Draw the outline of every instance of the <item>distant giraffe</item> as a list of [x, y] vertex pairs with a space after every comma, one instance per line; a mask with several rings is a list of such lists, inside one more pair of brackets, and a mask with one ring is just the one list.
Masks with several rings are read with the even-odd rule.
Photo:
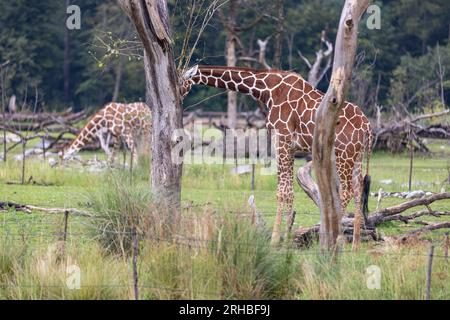
[[[313, 87], [299, 75], [295, 73], [276, 70], [269, 70], [259, 71], [248, 68], [211, 66], [195, 66], [184, 73], [181, 78], [180, 88], [183, 98], [195, 83], [239, 92], [250, 95], [256, 100], [262, 102], [269, 110], [267, 117], [267, 129], [275, 132], [277, 139], [277, 173], [278, 177], [277, 198], [278, 203], [277, 212], [272, 234], [272, 244], [278, 244], [281, 237], [280, 231], [283, 211], [287, 210], [286, 232], [289, 233], [293, 215], [293, 202], [294, 196], [293, 181], [294, 151], [311, 152], [315, 125], [314, 118], [315, 113], [323, 98], [324, 94]], [[373, 137], [370, 123], [359, 107], [346, 101], [339, 118], [336, 133], [335, 148], [337, 169], [340, 180], [340, 193], [343, 215], [349, 202], [353, 196], [356, 204], [355, 220], [355, 226], [361, 226], [361, 214], [367, 211], [367, 195], [370, 187], [369, 164]], [[362, 176], [362, 161], [365, 151], [367, 151], [367, 160], [366, 177]]]
[[[144, 103], [137, 103], [123, 104], [114, 102], [108, 104], [94, 115], [68, 147], [61, 156], [65, 160], [70, 159], [88, 143], [98, 137], [102, 148], [108, 156], [109, 162], [114, 162], [115, 154], [120, 145], [121, 139], [125, 142], [126, 145], [132, 153], [133, 159], [137, 160], [136, 138], [141, 137], [148, 142], [151, 131], [151, 112], [148, 106]], [[114, 139], [114, 146], [111, 152], [109, 149], [110, 138]]]

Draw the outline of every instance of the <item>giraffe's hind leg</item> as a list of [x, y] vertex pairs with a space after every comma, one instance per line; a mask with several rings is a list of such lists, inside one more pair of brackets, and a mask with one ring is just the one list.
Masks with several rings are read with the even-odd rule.
[[352, 179], [352, 175], [351, 173], [353, 169], [353, 163], [349, 161], [344, 160], [341, 158], [337, 158], [336, 162], [337, 168], [338, 173], [340, 181], [340, 186], [339, 190], [341, 203], [341, 218], [345, 216], [347, 207], [349, 203], [353, 196]]
[[108, 160], [111, 165], [115, 163], [115, 161], [117, 153], [120, 149], [120, 139], [117, 139], [119, 138], [113, 136], [112, 138], [113, 140], [113, 147]]
[[135, 142], [132, 134], [127, 134], [125, 137], [125, 142], [127, 146], [131, 153], [131, 161], [133, 165], [136, 164], [138, 159], [137, 158], [138, 155]]
[[103, 150], [109, 159], [111, 153], [109, 147], [109, 140], [110, 136], [108, 132], [104, 130], [100, 130], [97, 132], [97, 136], [100, 142], [100, 145]]
[[337, 157], [336, 161], [337, 169], [340, 181], [340, 186], [339, 190], [341, 203], [341, 219], [346, 216], [346, 210], [348, 205], [353, 197], [352, 179], [353, 161], [348, 160], [341, 157]]
[[289, 232], [292, 223], [293, 213], [292, 211], [294, 195], [293, 182], [293, 172], [294, 160], [293, 153], [290, 147], [290, 143], [286, 141], [280, 141], [277, 150], [278, 182], [277, 193], [277, 211], [272, 233], [271, 242], [272, 245], [278, 245], [281, 238], [281, 228], [283, 212], [287, 212], [286, 227], [286, 232]]
[[353, 235], [353, 240], [352, 249], [356, 251], [359, 247], [361, 240], [361, 236], [362, 214], [362, 199], [363, 185], [362, 162], [362, 156], [358, 155], [357, 159], [356, 159], [354, 168], [352, 176], [352, 188], [354, 192], [355, 208], [355, 213]]

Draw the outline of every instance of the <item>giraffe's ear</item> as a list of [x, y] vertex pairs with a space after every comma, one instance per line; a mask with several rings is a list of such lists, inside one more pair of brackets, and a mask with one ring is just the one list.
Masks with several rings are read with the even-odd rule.
[[198, 71], [198, 65], [194, 65], [196, 66], [192, 67], [185, 72], [184, 71], [183, 78], [185, 79], [189, 79], [196, 75]]

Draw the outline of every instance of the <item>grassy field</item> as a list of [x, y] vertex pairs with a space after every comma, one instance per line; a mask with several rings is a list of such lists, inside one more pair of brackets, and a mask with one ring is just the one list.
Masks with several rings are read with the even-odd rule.
[[[45, 207], [76, 208], [93, 212], [97, 218], [69, 217], [67, 245], [64, 249], [64, 264], [60, 260], [61, 232], [63, 228], [63, 216], [38, 213], [28, 214], [14, 211], [0, 212], [0, 298], [61, 299], [132, 299], [133, 293], [129, 235], [118, 231], [129, 230], [130, 219], [136, 216], [154, 217], [139, 226], [146, 230], [151, 225], [151, 236], [147, 231], [140, 233], [138, 270], [140, 283], [140, 297], [150, 299], [206, 298], [319, 299], [423, 299], [425, 292], [425, 278], [427, 246], [421, 243], [401, 248], [386, 244], [368, 243], [357, 253], [352, 253], [346, 244], [338, 263], [331, 263], [317, 253], [317, 246], [299, 251], [288, 248], [270, 249], [267, 235], [256, 232], [245, 218], [238, 217], [235, 213], [249, 213], [248, 197], [254, 193], [258, 209], [270, 224], [275, 214], [276, 175], [261, 175], [259, 166], [256, 171], [256, 189], [250, 191], [250, 175], [231, 175], [232, 165], [184, 165], [182, 186], [183, 222], [178, 225], [176, 234], [183, 235], [182, 239], [166, 241], [167, 229], [154, 221], [161, 221], [161, 210], [147, 204], [152, 202], [148, 185], [148, 166], [141, 165], [133, 174], [131, 185], [129, 171], [123, 170], [93, 171], [86, 167], [52, 168], [40, 159], [27, 161], [25, 181], [31, 176], [34, 183], [24, 185], [16, 184], [20, 179], [21, 163], [13, 160], [0, 164], [0, 201], [8, 201]], [[436, 192], [450, 188], [443, 180], [449, 175], [449, 144], [436, 143], [430, 145], [435, 155], [416, 155], [414, 160], [413, 189]], [[372, 191], [407, 191], [409, 164], [409, 156], [375, 153], [371, 161]], [[437, 243], [432, 283], [432, 299], [450, 299], [450, 267], [444, 259], [441, 244], [443, 232], [437, 231], [424, 237]], [[296, 226], [311, 226], [319, 222], [319, 211], [296, 184], [295, 200]], [[81, 290], [72, 290], [66, 287], [67, 274], [66, 265], [78, 265], [81, 271]], [[416, 224], [388, 223], [379, 228], [386, 235], [401, 234], [421, 226]], [[368, 274], [367, 268], [373, 265], [381, 269], [381, 289], [370, 290], [367, 285]], [[450, 201], [442, 201], [431, 206], [436, 210], [450, 210]], [[388, 198], [382, 201], [383, 208], [398, 203], [402, 199]], [[376, 199], [371, 197], [369, 209], [374, 210]], [[187, 236], [197, 240], [194, 245], [185, 241]], [[83, 158], [93, 158], [93, 153], [84, 153]], [[295, 167], [300, 167], [304, 161], [298, 160]], [[438, 221], [427, 216], [424, 220]]]

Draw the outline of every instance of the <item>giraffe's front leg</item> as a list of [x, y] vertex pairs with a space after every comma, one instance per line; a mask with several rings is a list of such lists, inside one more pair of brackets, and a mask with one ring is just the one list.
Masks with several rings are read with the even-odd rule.
[[[98, 138], [100, 142], [100, 145], [103, 150], [107, 156], [108, 157], [110, 156], [109, 143], [109, 133], [105, 132], [106, 131], [99, 130], [97, 134]], [[105, 135], [106, 133], [106, 137], [105, 139]]]
[[292, 210], [294, 197], [293, 180], [293, 168], [294, 162], [293, 153], [290, 147], [291, 144], [287, 142], [279, 142], [279, 146], [277, 149], [278, 181], [277, 194], [277, 211], [272, 234], [271, 243], [273, 245], [277, 245], [280, 243], [281, 235], [281, 231], [282, 216], [284, 211], [287, 211], [286, 228], [286, 236], [290, 229], [292, 222], [293, 214]]
[[133, 136], [130, 134], [128, 134], [125, 139], [125, 141], [131, 153], [131, 165], [137, 164], [138, 158], [137, 160], [138, 155], [136, 145], [134, 141]]
[[120, 139], [113, 137], [113, 147], [109, 158], [109, 162], [111, 165], [115, 163], [115, 161], [116, 155], [120, 148]]
[[361, 239], [361, 225], [363, 224], [362, 217], [362, 203], [361, 198], [363, 190], [362, 162], [362, 157], [358, 157], [353, 170], [352, 183], [352, 187], [354, 191], [355, 207], [354, 227], [353, 234], [353, 239], [352, 248], [354, 251], [358, 250], [360, 245]]

